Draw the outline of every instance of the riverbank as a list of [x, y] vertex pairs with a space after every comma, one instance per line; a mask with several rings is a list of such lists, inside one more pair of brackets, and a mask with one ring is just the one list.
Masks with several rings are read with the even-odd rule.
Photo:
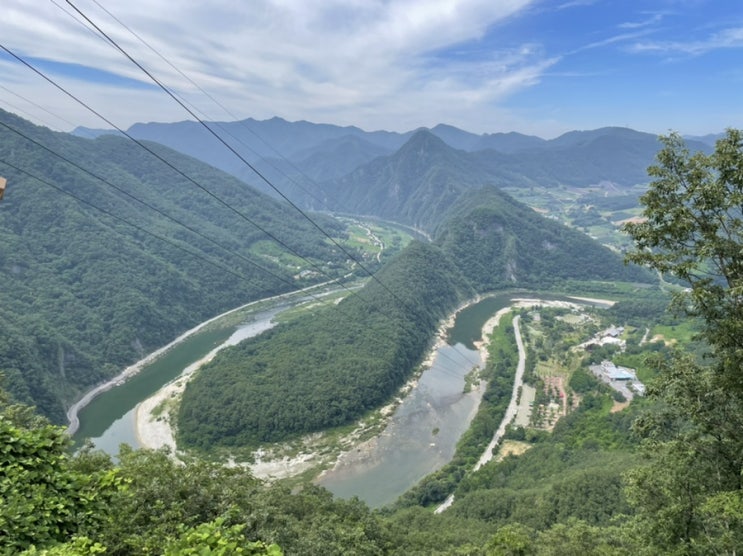
[[[481, 467], [493, 459], [495, 455], [493, 451], [505, 434], [506, 427], [515, 419], [518, 412], [518, 390], [523, 387], [523, 376], [525, 371], [526, 353], [519, 325], [520, 316], [516, 316], [513, 321], [513, 326], [519, 357], [513, 385], [511, 398], [501, 423], [472, 470], [474, 472], [478, 471]], [[488, 340], [493, 330], [499, 321], [502, 315], [516, 308], [551, 307], [560, 307], [574, 309], [579, 307], [579, 303], [568, 301], [546, 300], [527, 298], [514, 298], [511, 306], [500, 310], [495, 316], [486, 323], [489, 329]], [[615, 302], [603, 299], [569, 296], [579, 302], [599, 304], [610, 308]], [[447, 510], [454, 503], [454, 494], [452, 493], [434, 510], [434, 514], [439, 514]], [[483, 346], [487, 351], [487, 343]], [[485, 336], [485, 326], [482, 332]], [[490, 321], [494, 321], [494, 326]]]
[[[283, 446], [278, 446], [274, 449], [258, 450], [252, 454], [253, 463], [245, 463], [256, 477], [272, 480], [294, 476], [316, 467], [341, 465], [350, 458], [367, 453], [379, 433], [369, 439], [370, 429], [382, 431], [397, 408], [410, 391], [416, 387], [420, 373], [416, 373], [400, 390], [393, 401], [376, 412], [372, 418], [361, 422], [348, 434], [334, 440], [336, 454], [329, 454], [326, 446], [322, 444], [322, 435], [312, 435], [304, 440], [300, 448], [294, 447], [288, 450]], [[140, 447], [154, 449], [167, 447], [175, 453], [177, 448], [169, 412], [177, 402], [189, 379], [198, 368], [212, 359], [218, 349], [192, 364], [179, 376], [137, 406], [134, 419], [136, 437]], [[471, 305], [482, 300], [478, 297], [463, 304], [442, 321], [435, 335], [435, 339], [421, 365], [421, 372], [430, 368], [439, 349], [447, 344], [447, 332], [452, 327], [459, 312]], [[472, 394], [482, 396], [485, 388], [480, 388]], [[230, 459], [229, 464], [238, 464]]]
[[[248, 466], [256, 477], [272, 480], [295, 476], [313, 469], [326, 468], [317, 479], [336, 472], [346, 472], [354, 466], [370, 466], [375, 464], [374, 456], [379, 443], [396, 410], [407, 396], [417, 387], [421, 374], [432, 367], [438, 350], [447, 345], [448, 334], [460, 312], [470, 306], [484, 300], [478, 297], [463, 304], [442, 321], [434, 337], [431, 347], [424, 357], [420, 369], [400, 390], [392, 402], [369, 416], [348, 433], [329, 437], [323, 434], [312, 435], [291, 445], [283, 445], [253, 452], [253, 463], [236, 463], [230, 459], [230, 464]], [[176, 448], [169, 416], [169, 408], [176, 402], [188, 379], [199, 366], [210, 359], [206, 357], [137, 407], [135, 422], [140, 446], [151, 448], [170, 447], [174, 452]], [[503, 315], [514, 308], [542, 305], [569, 307], [578, 307], [578, 302], [558, 301], [547, 301], [539, 299], [517, 298], [512, 300], [511, 305], [498, 311], [482, 325], [479, 340], [476, 344], [483, 366], [487, 362], [490, 337]], [[468, 418], [470, 422], [477, 412], [480, 400], [485, 391], [486, 383], [480, 383], [467, 396], [478, 397]]]
[[[394, 452], [396, 457], [402, 457], [401, 453], [405, 450], [399, 443], [406, 441], [401, 435], [393, 420], [396, 411], [425, 379], [422, 374], [432, 370], [441, 349], [449, 344], [449, 334], [461, 312], [471, 306], [481, 302], [484, 298], [479, 296], [462, 304], [440, 323], [431, 346], [423, 359], [418, 373], [403, 386], [393, 402], [379, 411], [384, 417], [379, 432], [370, 438], [352, 443], [335, 458], [334, 462], [314, 480], [319, 484], [343, 482], [348, 477], [357, 476], [375, 468]], [[466, 392], [460, 392], [447, 400], [446, 405], [459, 403], [463, 397], [471, 400], [472, 409], [465, 414], [460, 413], [457, 418], [469, 425], [476, 414], [480, 401], [486, 390], [486, 384], [478, 381], [474, 387]], [[481, 337], [486, 343], [490, 340], [482, 336], [497, 326], [497, 318], [490, 318], [481, 329]], [[487, 358], [487, 347], [477, 350], [481, 366]], [[427, 403], [425, 407], [414, 412], [419, 416], [433, 410]], [[461, 359], [450, 354], [443, 356], [445, 360], [458, 363]], [[437, 436], [439, 427], [431, 438], [431, 447], [438, 445]], [[443, 373], [449, 378], [458, 371], [448, 370]], [[470, 369], [463, 369], [462, 378], [468, 373]], [[484, 343], [476, 342], [476, 348]], [[413, 419], [409, 414], [406, 419]], [[423, 434], [431, 434], [428, 430]]]
[[138, 374], [146, 367], [167, 352], [191, 336], [217, 321], [235, 313], [240, 312], [264, 303], [269, 303], [291, 298], [293, 296], [302, 294], [318, 288], [327, 287], [332, 282], [326, 282], [298, 290], [253, 301], [224, 312], [188, 330], [166, 345], [156, 350], [140, 360], [124, 369], [121, 373], [84, 393], [82, 397], [70, 406], [66, 412], [68, 423], [67, 434], [71, 436], [75, 434], [79, 428], [79, 413], [99, 395], [121, 385]]

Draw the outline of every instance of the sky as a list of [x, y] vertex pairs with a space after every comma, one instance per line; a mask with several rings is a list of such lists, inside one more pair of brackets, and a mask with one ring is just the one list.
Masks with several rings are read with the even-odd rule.
[[400, 131], [446, 123], [474, 133], [518, 132], [551, 138], [570, 130], [622, 126], [653, 133], [708, 134], [743, 125], [743, 0], [197, 0], [4, 0], [0, 26], [0, 108], [63, 132], [79, 125], [96, 128], [112, 127], [19, 61], [15, 55], [79, 99], [115, 125], [124, 129], [137, 122], [171, 122], [194, 118], [91, 26], [92, 22], [202, 119], [221, 121], [270, 117]]

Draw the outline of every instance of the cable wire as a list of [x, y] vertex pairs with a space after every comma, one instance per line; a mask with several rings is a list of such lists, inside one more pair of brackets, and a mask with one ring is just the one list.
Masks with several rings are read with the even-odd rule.
[[177, 97], [174, 93], [143, 66], [74, 4], [71, 0], [65, 0], [71, 7], [104, 37], [109, 41], [111, 45], [115, 48], [146, 75], [149, 79], [178, 104], [216, 139], [252, 171], [313, 226], [325, 236], [348, 257], [352, 259], [366, 273], [399, 301], [403, 302], [398, 296], [377, 278], [359, 261], [340, 244], [305, 212], [294, 203], [282, 192], [262, 173], [252, 164], [247, 160], [218, 134], [202, 119]]
[[413, 313], [420, 314], [415, 307], [409, 305], [369, 270], [340, 244], [305, 212], [294, 203], [281, 191], [262, 173], [217, 133], [202, 119], [173, 93], [170, 89], [159, 80], [148, 70], [134, 58], [70, 0], [65, 0], [69, 5], [107, 40], [115, 48], [140, 70], [154, 83], [173, 100], [178, 104], [216, 139], [292, 207], [348, 257], [356, 263], [371, 279], [377, 283], [399, 302], [409, 307]]
[[[221, 109], [236, 122], [241, 120], [216, 98], [203, 88], [194, 80], [185, 73], [130, 27], [96, 0], [92, 0], [92, 2], [151, 51], [188, 82]], [[259, 140], [265, 146], [287, 163], [302, 176], [316, 186], [317, 184], [292, 162], [257, 133], [245, 124], [244, 129]], [[300, 183], [272, 164], [266, 161], [271, 168], [280, 173], [303, 192], [327, 208], [327, 203], [303, 187]], [[231, 137], [255, 155], [260, 156], [258, 152], [217, 122], [213, 122], [224, 133]], [[75, 18], [84, 27], [105, 42], [104, 38]], [[205, 113], [197, 108], [192, 103], [187, 103], [202, 115], [206, 117]], [[62, 10], [63, 8], [54, 0], [49, 0]], [[178, 96], [185, 102], [183, 98]]]
[[215, 240], [209, 237], [187, 224], [169, 215], [156, 207], [137, 197], [103, 177], [96, 174], [81, 166], [67, 157], [53, 150], [4, 122], [0, 121], [0, 126], [18, 135], [31, 143], [79, 170], [102, 182], [129, 198], [139, 203], [160, 215], [170, 221], [186, 229], [192, 233], [212, 244], [231, 255], [239, 258], [255, 268], [291, 285], [296, 285], [241, 254], [228, 249], [220, 244]]
[[[330, 276], [323, 269], [280, 239], [239, 210], [235, 208], [174, 165], [147, 145], [134, 137], [70, 92], [33, 65], [1, 43], [0, 48], [59, 90], [108, 124], [187, 180], [224, 206], [251, 224], [287, 250], [304, 261], [322, 275], [338, 284], [342, 289], [347, 287], [337, 279]], [[351, 257], [347, 252], [341, 248], [344, 254], [356, 262], [355, 258]], [[349, 293], [356, 294], [351, 289]]]

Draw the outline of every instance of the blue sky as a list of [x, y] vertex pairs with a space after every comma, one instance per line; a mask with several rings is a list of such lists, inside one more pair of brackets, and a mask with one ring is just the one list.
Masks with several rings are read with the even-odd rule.
[[[134, 66], [87, 27], [72, 6], [80, 9], [207, 119], [282, 118], [401, 131], [444, 123], [475, 132], [517, 131], [551, 138], [569, 130], [618, 125], [655, 133], [676, 130], [686, 134], [705, 134], [743, 125], [743, 2], [735, 0], [254, 0], [181, 0], [176, 10], [171, 0], [49, 0], [5, 0], [0, 29], [0, 43], [35, 65], [122, 128], [139, 121], [178, 121], [190, 118]], [[77, 125], [109, 127], [6, 55], [0, 55], [0, 106], [55, 129], [68, 130]], [[129, 32], [141, 36], [156, 53]], [[217, 106], [199, 88], [220, 102]]]

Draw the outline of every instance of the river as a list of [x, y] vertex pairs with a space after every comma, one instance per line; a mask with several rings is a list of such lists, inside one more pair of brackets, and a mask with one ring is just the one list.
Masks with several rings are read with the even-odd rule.
[[[192, 334], [166, 351], [152, 362], [143, 366], [142, 370], [121, 384], [98, 395], [78, 413], [79, 426], [72, 437], [77, 446], [87, 438], [95, 447], [113, 456], [117, 456], [120, 444], [124, 443], [140, 448], [135, 431], [135, 409], [138, 404], [155, 393], [166, 384], [178, 377], [186, 367], [218, 348], [233, 344], [270, 328], [273, 319], [277, 313], [292, 306], [285, 300], [276, 300], [271, 308], [262, 308], [246, 315], [245, 319], [240, 324], [215, 322], [213, 326]], [[307, 298], [293, 302], [304, 302]]]
[[447, 345], [438, 348], [431, 368], [423, 372], [416, 386], [395, 411], [383, 433], [361, 447], [357, 453], [350, 454], [333, 469], [324, 473], [317, 482], [338, 496], [346, 498], [357, 496], [372, 507], [380, 507], [392, 503], [403, 493], [427, 475], [444, 466], [454, 455], [457, 442], [469, 426], [477, 411], [484, 387], [463, 394], [466, 373], [483, 363], [474, 344], [482, 339], [482, 330], [484, 323], [499, 310], [510, 305], [513, 295], [504, 294], [486, 298], [461, 310], [456, 316], [454, 324], [447, 332]]
[[[474, 344], [481, 339], [483, 324], [499, 310], [510, 305], [516, 294], [501, 294], [486, 298], [460, 311], [448, 333], [446, 344], [438, 348], [431, 367], [422, 374], [416, 386], [397, 408], [384, 432], [368, 443], [356, 454], [351, 454], [347, 462], [324, 474], [318, 482], [340, 497], [357, 496], [373, 507], [380, 507], [391, 502], [426, 475], [445, 465], [453, 456], [457, 441], [466, 430], [477, 409], [482, 390], [463, 394], [464, 375], [482, 362]], [[214, 326], [186, 338], [125, 383], [101, 394], [80, 412], [80, 426], [74, 438], [78, 442], [89, 437], [96, 447], [112, 455], [117, 454], [121, 442], [138, 448], [134, 427], [134, 407], [177, 376], [192, 362], [200, 359], [217, 347], [267, 328], [277, 311], [289, 306], [285, 300], [280, 305], [254, 313], [239, 326]]]
[[[477, 410], [484, 386], [479, 391], [463, 395], [464, 375], [476, 364], [481, 364], [479, 352], [475, 350], [475, 343], [481, 341], [484, 324], [499, 311], [513, 304], [514, 299], [535, 296], [522, 293], [506, 293], [487, 297], [459, 311], [447, 335], [447, 345], [440, 348], [431, 368], [422, 374], [418, 384], [395, 411], [385, 431], [331, 470], [324, 473], [317, 482], [336, 495], [345, 498], [357, 496], [373, 508], [389, 504], [427, 475], [442, 467], [452, 459], [459, 439], [467, 429]], [[537, 299], [547, 301], [560, 301], [607, 306], [597, 300], [591, 301], [567, 297], [539, 294]], [[466, 358], [453, 356], [454, 351]], [[491, 454], [494, 446], [488, 446]]]

